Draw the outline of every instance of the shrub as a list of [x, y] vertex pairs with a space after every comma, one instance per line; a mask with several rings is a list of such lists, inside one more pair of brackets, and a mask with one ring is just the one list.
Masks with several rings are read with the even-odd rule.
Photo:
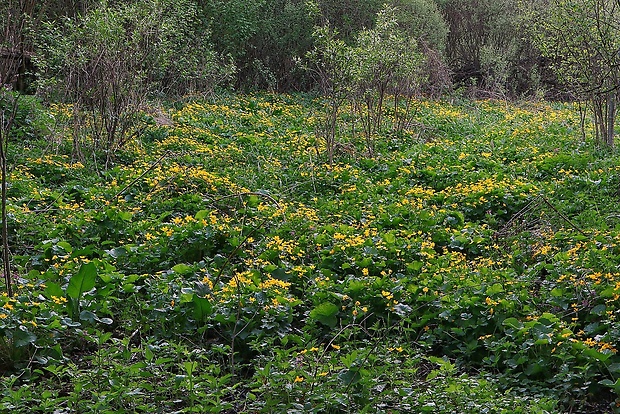
[[443, 53], [445, 50], [448, 33], [448, 28], [446, 23], [435, 2], [427, 0], [392, 0], [389, 4], [396, 9], [395, 17], [401, 30], [433, 49]]
[[520, 13], [515, 0], [492, 1], [488, 0], [450, 0], [439, 3], [449, 29], [446, 53], [448, 63], [454, 73], [454, 80], [459, 84], [483, 89], [495, 93], [516, 95], [535, 92], [540, 85], [541, 67], [536, 50], [531, 47], [529, 41], [520, 38]]
[[117, 6], [102, 4], [88, 11], [83, 17], [65, 20], [63, 24], [47, 22], [38, 37], [39, 51], [38, 63], [43, 90], [49, 97], [63, 100], [73, 104], [73, 148], [75, 156], [82, 157], [83, 147], [105, 156], [107, 166], [113, 153], [139, 134], [138, 113], [148, 97], [158, 93], [179, 94], [197, 91], [208, 92], [231, 73], [231, 66], [219, 63], [215, 54], [206, 42], [206, 34], [201, 32], [198, 10], [192, 2], [184, 0], [145, 0], [140, 2]]
[[[382, 128], [384, 120], [384, 107], [388, 94], [394, 94], [394, 126], [403, 125], [403, 118], [407, 118], [412, 99], [419, 91], [421, 76], [420, 68], [422, 60], [422, 56], [418, 51], [415, 39], [407, 36], [399, 30], [396, 9], [387, 7], [378, 14], [377, 22], [374, 29], [362, 31], [358, 37], [355, 57], [357, 70], [355, 73], [352, 93], [363, 127], [368, 155], [372, 157], [375, 152], [375, 138]], [[398, 108], [402, 96], [405, 109]]]

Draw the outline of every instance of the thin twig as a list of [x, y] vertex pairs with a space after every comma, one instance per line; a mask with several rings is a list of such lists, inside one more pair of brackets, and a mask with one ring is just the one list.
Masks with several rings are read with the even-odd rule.
[[254, 233], [263, 226], [267, 222], [269, 218], [265, 218], [258, 226], [254, 228], [248, 233], [244, 239], [228, 256], [226, 260], [220, 269], [218, 273], [214, 282], [215, 287], [219, 282], [223, 272], [232, 259], [232, 258], [241, 248]]
[[545, 204], [551, 208], [554, 211], [564, 220], [576, 230], [583, 235], [587, 237], [587, 234], [573, 223], [562, 213], [555, 208], [544, 196], [540, 196]]
[[243, 196], [253, 196], [251, 195], [264, 197], [266, 198], [272, 202], [280, 209], [281, 207], [277, 200], [276, 200], [271, 196], [267, 194], [259, 192], [241, 192], [243, 193], [239, 193], [228, 195], [222, 196], [212, 200], [213, 202], [217, 202], [224, 199], [233, 198], [239, 198]]
[[64, 194], [67, 190], [65, 188], [57, 197], [44, 208], [42, 209], [31, 210], [31, 212], [36, 213], [44, 213], [50, 211], [56, 202], [61, 199]]
[[154, 162], [152, 163], [150, 167], [137, 177], [128, 184], [113, 197], [114, 201], [115, 200], [127, 190], [131, 187], [159, 164], [165, 157], [171, 153], [170, 149], [163, 154]]

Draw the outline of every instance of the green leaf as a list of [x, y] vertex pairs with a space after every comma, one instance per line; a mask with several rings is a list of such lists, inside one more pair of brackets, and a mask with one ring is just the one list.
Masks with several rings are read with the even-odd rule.
[[86, 310], [82, 310], [84, 311], [80, 312], [79, 319], [85, 321], [92, 323], [99, 320], [97, 316], [92, 312]]
[[524, 371], [526, 375], [531, 376], [537, 375], [538, 374], [544, 370], [543, 366], [537, 362], [530, 364], [526, 367]]
[[125, 247], [121, 246], [122, 247], [117, 247], [113, 249], [107, 250], [105, 252], [115, 259], [127, 256], [127, 250]]
[[124, 211], [120, 211], [118, 214], [118, 215], [122, 220], [127, 221], [131, 221], [133, 214], [130, 212]]
[[357, 369], [348, 369], [339, 373], [338, 377], [342, 384], [346, 386], [354, 384], [360, 381], [361, 379], [361, 375], [359, 370]]
[[396, 240], [396, 236], [391, 232], [390, 232], [383, 235], [383, 238], [386, 243], [386, 244], [390, 245], [394, 244]]
[[194, 312], [194, 316], [197, 321], [204, 321], [211, 313], [213, 308], [212, 305], [208, 299], [204, 298], [195, 295], [193, 296]]
[[290, 273], [287, 273], [285, 269], [279, 268], [277, 268], [271, 272], [272, 278], [284, 281], [288, 281], [290, 279], [291, 275]]
[[210, 212], [207, 210], [199, 210], [195, 215], [195, 219], [198, 220], [206, 219], [208, 216], [209, 218]]
[[424, 263], [420, 261], [415, 261], [413, 262], [408, 264], [407, 266], [408, 270], [416, 272], [423, 268]]
[[497, 283], [487, 288], [486, 294], [489, 295], [495, 295], [504, 292], [504, 289], [502, 285], [503, 284]]
[[259, 203], [260, 200], [258, 196], [254, 195], [252, 195], [248, 198], [247, 205], [251, 207], [256, 207]]
[[36, 335], [28, 331], [24, 326], [20, 326], [14, 333], [13, 337], [15, 346], [18, 347], [26, 346], [30, 344], [35, 342], [37, 338]]
[[614, 382], [613, 381], [608, 379], [604, 379], [599, 382], [599, 384], [610, 387], [614, 389], [615, 393], [619, 393], [620, 391], [620, 379], [619, 379]]
[[592, 308], [591, 313], [597, 315], [602, 315], [605, 313], [606, 309], [606, 305], [602, 304], [599, 304]]
[[336, 314], [340, 311], [338, 306], [330, 302], [326, 302], [319, 305], [313, 309], [310, 313], [310, 317], [323, 324], [332, 328], [336, 326], [337, 322]]
[[185, 375], [181, 375], [177, 374], [176, 376], [175, 374], [175, 384], [177, 387], [180, 386], [181, 382], [182, 384], [184, 380], [185, 381], [186, 376]]
[[181, 293], [179, 299], [181, 304], [182, 303], [188, 303], [193, 302], [194, 297], [194, 293], [192, 288], [187, 287], [181, 289]]
[[194, 269], [190, 266], [185, 264], [178, 264], [173, 267], [172, 268], [172, 269], [175, 273], [183, 275], [184, 274], [188, 274], [192, 272], [193, 270]]
[[607, 368], [611, 373], [616, 374], [616, 375], [620, 373], [620, 363], [612, 363], [614, 364], [610, 364]]
[[597, 350], [593, 348], [585, 348], [583, 351], [583, 355], [600, 361], [603, 362], [607, 361], [613, 354], [611, 353], [606, 353], [600, 352]]
[[97, 275], [97, 268], [93, 262], [82, 264], [82, 265], [77, 273], [74, 274], [70, 279], [66, 292], [68, 296], [76, 300], [77, 300], [81, 297], [83, 293], [89, 291], [94, 288]]
[[65, 241], [59, 241], [57, 244], [57, 246], [59, 246], [63, 248], [66, 252], [71, 253], [73, 250], [72, 246], [67, 242]]
[[361, 292], [366, 288], [366, 284], [363, 282], [354, 279], [350, 281], [348, 287], [347, 285], [346, 292], [347, 292], [353, 295], [356, 295]]
[[559, 288], [555, 288], [551, 290], [550, 294], [554, 297], [561, 297], [565, 294], [564, 293], [563, 289]]
[[600, 292], [599, 296], [602, 298], [609, 298], [613, 297], [616, 293], [616, 290], [612, 287], [609, 288], [604, 290]]
[[154, 354], [151, 348], [151, 346], [147, 346], [144, 350], [144, 356], [147, 361], [152, 361], [154, 357]]
[[65, 293], [62, 289], [60, 285], [54, 282], [46, 282], [46, 287], [44, 291], [45, 295], [49, 298], [51, 299], [52, 296], [61, 297], [65, 295]]
[[396, 314], [402, 317], [405, 317], [412, 313], [412, 308], [408, 305], [400, 303], [393, 307]]
[[73, 327], [80, 327], [81, 325], [82, 324], [78, 321], [73, 321], [72, 319], [68, 318], [64, 318], [60, 320], [62, 326]]
[[512, 328], [517, 329], [521, 329], [523, 326], [521, 322], [515, 318], [508, 318], [503, 321], [503, 325]]
[[183, 365], [187, 375], [191, 377], [192, 375], [195, 371], [197, 366], [197, 362], [195, 361], [185, 361]]

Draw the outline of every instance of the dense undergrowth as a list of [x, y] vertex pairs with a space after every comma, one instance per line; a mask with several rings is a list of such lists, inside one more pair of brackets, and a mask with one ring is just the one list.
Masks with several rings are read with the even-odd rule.
[[618, 155], [581, 141], [579, 114], [574, 108], [543, 103], [516, 105], [499, 102], [416, 102], [416, 121], [402, 134], [380, 137], [375, 159], [367, 158], [355, 129], [343, 130], [338, 162], [330, 167], [324, 161], [322, 143], [313, 135], [317, 104], [302, 96], [259, 95], [188, 104], [167, 110], [169, 123], [144, 115], [148, 126], [140, 140], [117, 155], [115, 165], [106, 170], [90, 159], [79, 162], [71, 158], [70, 111], [63, 107], [49, 108], [55, 126], [44, 141], [26, 134], [12, 144], [9, 213], [17, 295], [0, 297], [0, 361], [3, 373], [0, 407], [8, 412], [302, 412], [333, 413], [384, 412], [475, 413], [614, 412], [620, 388], [620, 359], [617, 354], [620, 286], [620, 208]]

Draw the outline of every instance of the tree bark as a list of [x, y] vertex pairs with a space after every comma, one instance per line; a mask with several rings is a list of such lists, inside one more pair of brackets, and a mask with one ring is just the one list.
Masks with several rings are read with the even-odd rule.
[[[17, 103], [19, 96], [13, 97], [12, 107], [4, 110], [0, 116], [0, 153], [1, 207], [1, 217], [2, 223], [1, 227], [2, 247], [2, 265], [7, 293], [10, 298], [13, 294], [8, 237], [8, 228], [6, 208], [7, 204], [7, 158], [8, 140], [17, 109]], [[6, 89], [3, 93], [10, 96]]]
[[606, 138], [606, 144], [610, 147], [614, 147], [614, 142], [616, 110], [616, 91], [610, 91], [607, 95], [607, 119], [606, 125], [607, 129]]

